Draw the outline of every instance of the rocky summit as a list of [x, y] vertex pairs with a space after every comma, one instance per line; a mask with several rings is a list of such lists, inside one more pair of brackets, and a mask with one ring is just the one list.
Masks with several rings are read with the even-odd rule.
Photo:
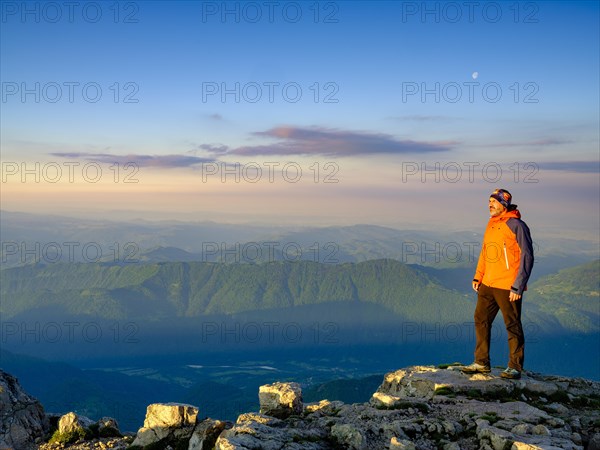
[[48, 420], [40, 403], [24, 391], [16, 378], [0, 369], [0, 449], [10, 448], [21, 449], [35, 448], [34, 444], [41, 440], [48, 428]]
[[[390, 449], [481, 450], [600, 450], [600, 383], [584, 379], [551, 376], [527, 372], [518, 380], [507, 380], [500, 377], [500, 369], [494, 369], [488, 374], [464, 375], [458, 365], [436, 367], [428, 366], [413, 366], [386, 374], [382, 383], [367, 403], [351, 404], [328, 400], [307, 404], [303, 404], [301, 386], [296, 383], [277, 383], [261, 386], [259, 393], [260, 411], [241, 414], [235, 423], [202, 417], [201, 407], [176, 403], [154, 404], [148, 406], [144, 423], [135, 436], [121, 436], [115, 421], [107, 417], [95, 422], [70, 413], [55, 421], [58, 429], [45, 435], [48, 440], [52, 434], [52, 443], [39, 444], [40, 449], [76, 449], [111, 448], [119, 449], [260, 450], [385, 450]], [[28, 448], [43, 430], [43, 414], [27, 431], [26, 422], [13, 407], [13, 417], [3, 413], [0, 428], [3, 448]], [[59, 437], [67, 435], [71, 441], [62, 443]], [[99, 432], [101, 426], [111, 431], [107, 434]]]

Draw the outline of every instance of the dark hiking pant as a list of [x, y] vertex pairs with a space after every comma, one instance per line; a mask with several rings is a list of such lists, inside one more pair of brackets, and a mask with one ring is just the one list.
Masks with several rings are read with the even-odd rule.
[[481, 284], [478, 291], [478, 299], [474, 317], [476, 341], [475, 354], [475, 362], [483, 365], [490, 366], [490, 359], [489, 355], [492, 325], [499, 309], [502, 313], [508, 336], [509, 358], [508, 366], [522, 372], [524, 361], [524, 335], [521, 320], [521, 313], [522, 299], [513, 302], [509, 301], [509, 290], [494, 288]]

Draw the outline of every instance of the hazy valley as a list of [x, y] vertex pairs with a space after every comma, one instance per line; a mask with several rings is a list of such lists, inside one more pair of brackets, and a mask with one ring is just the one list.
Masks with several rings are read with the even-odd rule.
[[[412, 364], [471, 361], [474, 342], [472, 320], [475, 298], [470, 286], [480, 236], [470, 232], [442, 233], [397, 230], [370, 226], [285, 230], [209, 224], [183, 225], [130, 224], [98, 223], [96, 227], [62, 218], [28, 227], [16, 217], [3, 215], [0, 284], [1, 343], [0, 366], [17, 377], [52, 412], [76, 411], [91, 417], [116, 416], [124, 430], [133, 430], [142, 422], [146, 404], [162, 401], [179, 401], [200, 405], [209, 416], [232, 419], [241, 412], [256, 409], [256, 387], [275, 380], [301, 382], [307, 398], [366, 402], [384, 372]], [[524, 305], [524, 320], [527, 342], [527, 366], [529, 370], [599, 379], [600, 308], [597, 245], [592, 242], [564, 239], [539, 243], [536, 264]], [[494, 328], [493, 362], [500, 366], [506, 363], [506, 345], [502, 321], [499, 317]], [[120, 253], [75, 257], [81, 249], [115, 249], [118, 241]]]

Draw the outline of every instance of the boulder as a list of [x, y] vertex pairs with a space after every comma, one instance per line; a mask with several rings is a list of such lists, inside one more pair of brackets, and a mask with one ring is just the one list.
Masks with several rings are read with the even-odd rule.
[[103, 417], [98, 420], [97, 424], [98, 428], [98, 435], [101, 437], [118, 437], [122, 435], [119, 429], [119, 425], [115, 419], [110, 417]]
[[216, 441], [222, 432], [227, 428], [231, 428], [232, 424], [228, 422], [207, 418], [196, 425], [189, 442], [188, 450], [212, 450], [215, 446]]
[[301, 389], [299, 383], [282, 383], [278, 382], [276, 383], [260, 386], [259, 393], [260, 413], [282, 419], [286, 418], [292, 415], [300, 415], [303, 411], [303, 405]]
[[234, 426], [230, 429], [223, 431], [217, 440], [215, 446], [215, 450], [245, 450], [250, 449], [273, 450], [330, 450], [331, 446], [327, 443], [328, 433], [323, 427], [314, 428], [306, 427], [304, 423], [299, 427], [271, 416], [267, 416], [263, 414], [247, 413], [239, 416]]
[[331, 429], [331, 434], [334, 439], [338, 443], [344, 448], [350, 450], [362, 450], [366, 449], [366, 443], [365, 438], [360, 431], [350, 424], [334, 424]]
[[79, 432], [83, 433], [84, 430], [90, 427], [90, 425], [94, 424], [94, 421], [84, 416], [80, 416], [73, 412], [70, 412], [60, 417], [58, 424], [58, 431], [63, 434], [67, 434]]
[[600, 433], [595, 433], [590, 439], [588, 445], [588, 450], [600, 450]]
[[[492, 395], [496, 397], [508, 397], [517, 388], [524, 389], [528, 381], [522, 380], [516, 381], [503, 379], [499, 375], [499, 369], [495, 369], [489, 374], [482, 374], [466, 375], [452, 367], [448, 369], [439, 369], [428, 366], [414, 366], [386, 374], [382, 383], [372, 398], [373, 404], [392, 404], [398, 400], [432, 400], [436, 395], [461, 394], [467, 394], [473, 396], [481, 396]], [[541, 390], [541, 383], [536, 381], [536, 389]], [[556, 390], [556, 386], [552, 385], [550, 389]]]
[[507, 431], [489, 425], [488, 421], [480, 419], [481, 420], [477, 420], [477, 436], [480, 442], [486, 442], [494, 450], [504, 450], [509, 447], [514, 440], [514, 435]]
[[[464, 375], [458, 371], [425, 366], [415, 366], [386, 374], [382, 384], [369, 403], [345, 404], [341, 402], [324, 400], [304, 406], [300, 386], [296, 383], [275, 383], [259, 388], [260, 413], [242, 413], [234, 424], [212, 419], [198, 420], [198, 408], [182, 404], [155, 404], [148, 407], [144, 425], [138, 432], [133, 446], [159, 449], [218, 450], [330, 450], [340, 448], [352, 450], [415, 449], [548, 450], [600, 450], [598, 399], [598, 383], [585, 380], [543, 376], [531, 373], [524, 374], [522, 380], [507, 380], [500, 378], [498, 368], [490, 374]], [[89, 450], [111, 446], [98, 440], [78, 443], [72, 450]], [[62, 428], [84, 426], [83, 418], [72, 415]], [[113, 419], [102, 418], [97, 427], [118, 428]], [[117, 445], [127, 443], [124, 437]]]
[[39, 401], [25, 392], [16, 378], [0, 369], [0, 448], [26, 449], [31, 447], [45, 435], [49, 427], [48, 420]]
[[158, 403], [148, 405], [143, 427], [138, 430], [136, 437], [132, 445], [143, 447], [160, 443], [166, 447], [167, 445], [180, 446], [183, 442], [188, 443], [196, 426], [198, 412], [198, 408], [191, 405], [176, 403]]
[[323, 415], [332, 414], [339, 410], [345, 404], [340, 401], [330, 401], [325, 399], [318, 402], [311, 403], [306, 405], [304, 410], [306, 414], [310, 414], [315, 413]]
[[392, 437], [390, 442], [389, 449], [390, 450], [416, 450], [416, 447], [414, 443], [408, 440], [403, 439], [399, 439], [395, 437]]

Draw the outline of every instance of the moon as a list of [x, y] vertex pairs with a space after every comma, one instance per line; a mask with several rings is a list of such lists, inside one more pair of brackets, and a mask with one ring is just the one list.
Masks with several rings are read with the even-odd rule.
[[477, 78], [479, 75], [480, 74], [476, 71], [472, 73], [472, 77], [473, 79], [477, 79]]

